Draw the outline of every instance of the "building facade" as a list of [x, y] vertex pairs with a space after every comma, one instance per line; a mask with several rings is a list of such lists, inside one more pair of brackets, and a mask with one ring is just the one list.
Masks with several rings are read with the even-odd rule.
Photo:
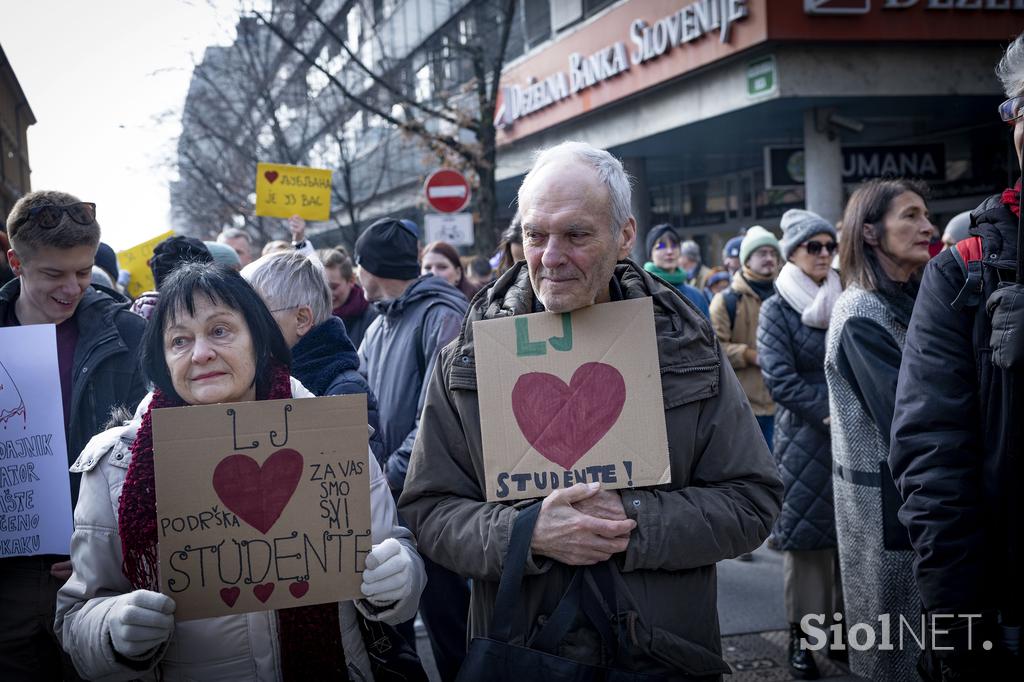
[[931, 188], [930, 208], [937, 225], [1005, 186], [1017, 176], [1009, 132], [995, 111], [1003, 96], [993, 70], [1005, 45], [1024, 29], [1024, 1], [1011, 0], [622, 0], [594, 9], [586, 0], [551, 1], [551, 36], [508, 64], [502, 76], [502, 106], [497, 117], [499, 150], [499, 205], [508, 207], [536, 149], [567, 139], [584, 140], [618, 155], [634, 178], [634, 210], [643, 231], [655, 223], [669, 222], [700, 243], [711, 260], [717, 260], [722, 243], [753, 223], [776, 229], [781, 214], [790, 207], [805, 207], [838, 222], [847, 196], [858, 183], [871, 177], [904, 176], [926, 179]]
[[0, 220], [4, 220], [17, 200], [31, 189], [27, 134], [27, 128], [37, 122], [10, 63], [0, 46]]

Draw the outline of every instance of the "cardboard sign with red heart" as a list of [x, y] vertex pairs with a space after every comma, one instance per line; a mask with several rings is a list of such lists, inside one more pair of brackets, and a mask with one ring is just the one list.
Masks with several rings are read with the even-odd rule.
[[656, 485], [670, 482], [667, 440], [651, 298], [601, 304], [565, 314], [542, 313], [476, 322], [473, 327], [487, 494], [488, 501], [506, 501], [539, 497], [580, 482], [597, 482], [610, 489]]
[[363, 394], [304, 399], [266, 401], [154, 410], [153, 420], [160, 590], [175, 599], [177, 621], [332, 602], [359, 597], [364, 558], [372, 547], [366, 402]]

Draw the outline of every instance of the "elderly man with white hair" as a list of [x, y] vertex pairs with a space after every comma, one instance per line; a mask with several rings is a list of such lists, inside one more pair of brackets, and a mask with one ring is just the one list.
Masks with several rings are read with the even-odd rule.
[[341, 320], [331, 314], [331, 295], [322, 264], [297, 251], [269, 253], [243, 268], [241, 274], [253, 287], [266, 303], [291, 350], [292, 356], [291, 374], [316, 396], [341, 395], [362, 393], [367, 395], [368, 422], [374, 432], [370, 439], [370, 447], [383, 468], [384, 446], [379, 431], [377, 401], [367, 382], [358, 371], [359, 358]]
[[[567, 142], [540, 153], [517, 193], [526, 261], [516, 264], [474, 299], [459, 337], [444, 349], [430, 383], [399, 509], [430, 559], [473, 581], [470, 626], [473, 636], [487, 635], [512, 528], [524, 508], [537, 515], [518, 604], [525, 614], [526, 637], [531, 639], [550, 618], [560, 599], [582, 567], [595, 565], [611, 574], [615, 596], [602, 623], [573, 616], [556, 648], [558, 655], [585, 663], [659, 675], [661, 680], [713, 680], [730, 670], [722, 660], [716, 601], [716, 562], [756, 549], [769, 533], [779, 508], [782, 489], [775, 466], [744, 393], [707, 320], [675, 290], [627, 259], [636, 238], [636, 221], [630, 212], [630, 185], [620, 162], [607, 152], [582, 143]], [[648, 489], [605, 490], [584, 483], [554, 491], [538, 507], [529, 501], [498, 503], [486, 502], [481, 435], [481, 415], [477, 395], [477, 370], [472, 321], [543, 311], [562, 312], [632, 298], [652, 298], [671, 466], [671, 483]]]

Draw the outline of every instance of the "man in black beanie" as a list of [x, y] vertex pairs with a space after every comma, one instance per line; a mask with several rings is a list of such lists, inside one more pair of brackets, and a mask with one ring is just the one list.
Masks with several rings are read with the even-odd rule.
[[[427, 384], [440, 350], [458, 335], [468, 304], [462, 293], [442, 278], [429, 275], [419, 276], [418, 237], [409, 222], [384, 217], [368, 227], [356, 241], [355, 256], [359, 278], [367, 299], [376, 305], [380, 313], [367, 330], [359, 349], [360, 367], [378, 401], [380, 426], [386, 454], [385, 474], [396, 499], [403, 489], [410, 455], [417, 435]], [[464, 579], [430, 561], [425, 561], [430, 588], [422, 597], [420, 611], [429, 634], [437, 666], [443, 680], [455, 679], [465, 654], [469, 592]]]

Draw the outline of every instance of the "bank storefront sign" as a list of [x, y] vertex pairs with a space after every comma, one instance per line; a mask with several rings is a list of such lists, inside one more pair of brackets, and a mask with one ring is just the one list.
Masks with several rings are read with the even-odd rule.
[[[930, 182], [941, 182], [946, 180], [945, 163], [945, 148], [943, 144], [842, 146], [843, 183], [856, 184], [873, 178], [890, 177], [901, 177], [918, 179]], [[804, 150], [800, 147], [765, 147], [765, 176], [767, 188], [788, 188], [802, 186], [805, 181]]]
[[717, 34], [720, 42], [729, 43], [733, 24], [750, 16], [747, 0], [698, 0], [685, 4], [677, 10], [650, 23], [645, 18], [636, 18], [627, 26], [623, 26], [624, 39], [602, 47], [589, 54], [574, 52], [569, 55], [566, 70], [538, 77], [530, 75], [525, 84], [503, 85], [495, 118], [497, 128], [509, 128], [516, 121], [598, 85], [602, 82], [636, 68], [642, 68], [649, 62], [676, 49], [681, 49], [707, 36]]

